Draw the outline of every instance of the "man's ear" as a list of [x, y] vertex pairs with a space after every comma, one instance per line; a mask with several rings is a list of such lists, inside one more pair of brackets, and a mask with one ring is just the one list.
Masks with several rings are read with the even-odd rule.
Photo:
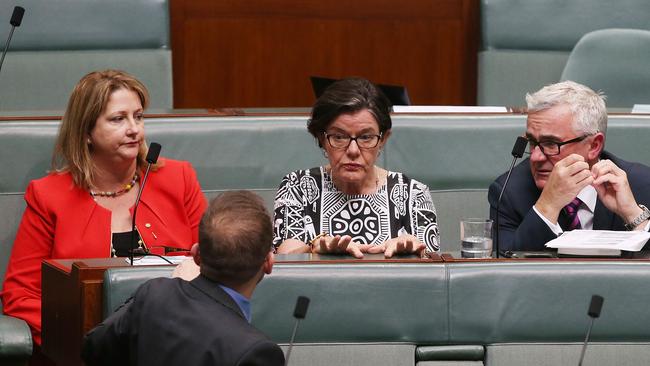
[[196, 243], [194, 244], [193, 244], [190, 250], [190, 253], [194, 260], [197, 266], [200, 266], [201, 261], [200, 254], [199, 245], [200, 244]]
[[597, 161], [604, 147], [605, 139], [605, 135], [601, 132], [599, 132], [594, 135], [590, 144], [588, 155], [588, 161]]
[[272, 269], [275, 262], [275, 258], [272, 250], [266, 257], [265, 259], [262, 267], [265, 274], [270, 274], [272, 273]]

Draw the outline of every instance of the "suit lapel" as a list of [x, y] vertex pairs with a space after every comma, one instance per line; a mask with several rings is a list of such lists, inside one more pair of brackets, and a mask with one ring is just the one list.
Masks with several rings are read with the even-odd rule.
[[223, 290], [219, 285], [219, 284], [208, 279], [202, 275], [200, 275], [193, 280], [189, 283], [194, 287], [214, 300], [233, 311], [246, 321], [246, 319], [240, 308], [230, 295]]
[[593, 230], [615, 230], [614, 226], [615, 214], [609, 210], [604, 206], [600, 200], [597, 200], [594, 214], [593, 223]]

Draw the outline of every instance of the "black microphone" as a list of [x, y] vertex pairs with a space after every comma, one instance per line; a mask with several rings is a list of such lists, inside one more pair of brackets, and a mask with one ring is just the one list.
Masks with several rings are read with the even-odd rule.
[[604, 300], [603, 296], [596, 295], [592, 295], [592, 296], [588, 311], [588, 315], [590, 316], [590, 323], [588, 327], [585, 340], [582, 348], [581, 355], [579, 361], [578, 366], [582, 366], [586, 350], [587, 345], [589, 341], [591, 329], [592, 329], [595, 318], [599, 318], [600, 314]]
[[289, 359], [297, 330], [300, 320], [305, 318], [309, 304], [310, 300], [308, 297], [302, 296], [297, 297], [296, 305], [293, 314], [296, 319], [292, 334], [288, 348], [285, 360], [285, 366], [287, 366], [289, 362]]
[[136, 215], [140, 200], [151, 166], [157, 162], [161, 149], [161, 144], [154, 142], [152, 142], [149, 147], [147, 155], [145, 159], [148, 164], [144, 175], [140, 185], [134, 207], [132, 219], [132, 227], [130, 245], [129, 252], [130, 264], [133, 265], [133, 257], [135, 249], [140, 246], [137, 245], [135, 233], [136, 229]]
[[[525, 137], [519, 136], [516, 140], [511, 153], [513, 159], [507, 174], [506, 179], [499, 195], [496, 206], [495, 229], [495, 236], [494, 234], [495, 242], [496, 256], [498, 259], [500, 255], [499, 236], [499, 208], [502, 198], [511, 175], [513, 169], [517, 159], [522, 157], [524, 153], [528, 141]], [[504, 257], [511, 257], [511, 252], [509, 251], [504, 253]]]
[[10, 20], [12, 27], [4, 48], [0, 61], [0, 70], [1, 70], [4, 60], [6, 54], [8, 50], [12, 37], [15, 28], [21, 25], [22, 20], [25, 10], [24, 8], [19, 6], [15, 6]]

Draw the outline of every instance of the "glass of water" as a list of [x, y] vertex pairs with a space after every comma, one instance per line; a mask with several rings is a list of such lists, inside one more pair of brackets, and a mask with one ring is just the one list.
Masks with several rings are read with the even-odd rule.
[[492, 234], [493, 221], [491, 219], [477, 218], [469, 218], [460, 220], [461, 258], [491, 258], [493, 245]]

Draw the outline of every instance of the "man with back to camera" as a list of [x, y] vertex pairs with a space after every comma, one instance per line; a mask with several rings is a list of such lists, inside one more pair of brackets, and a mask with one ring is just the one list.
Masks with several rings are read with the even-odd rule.
[[265, 274], [270, 274], [274, 263], [272, 248], [273, 231], [271, 219], [259, 197], [249, 191], [230, 191], [222, 194], [211, 202], [199, 225], [199, 243], [193, 246], [191, 252], [195, 262], [200, 268], [200, 275], [189, 282], [178, 278], [155, 278], [141, 285], [132, 298], [102, 323], [88, 333], [84, 340], [82, 357], [88, 365], [284, 365], [284, 356], [280, 348], [249, 323], [251, 316], [250, 299], [254, 290]]
[[[526, 96], [528, 111], [526, 134], [529, 157], [515, 167], [499, 207], [499, 233], [500, 249], [518, 251], [542, 251], [546, 243], [566, 230], [581, 229], [614, 230], [648, 230], [650, 213], [646, 206], [650, 206], [650, 168], [644, 165], [625, 161], [604, 150], [607, 122], [607, 112], [603, 96], [583, 85], [570, 81], [549, 85], [534, 93]], [[496, 215], [496, 203], [505, 180], [505, 173], [489, 186], [490, 215], [493, 220]]]

